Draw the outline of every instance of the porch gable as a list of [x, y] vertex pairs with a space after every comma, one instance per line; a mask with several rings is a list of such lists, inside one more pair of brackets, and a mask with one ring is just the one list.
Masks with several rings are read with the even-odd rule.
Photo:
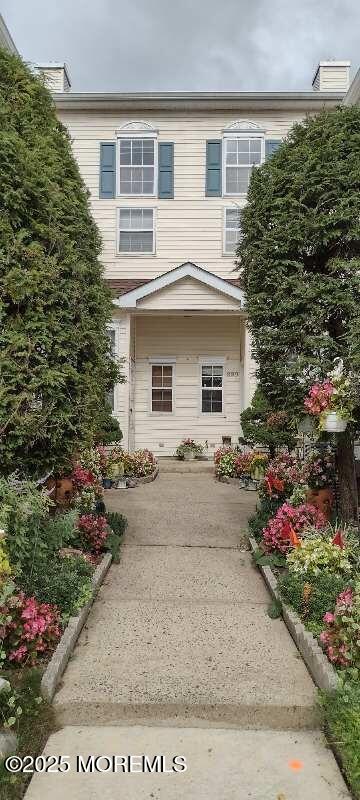
[[114, 304], [125, 310], [145, 310], [171, 311], [196, 310], [204, 312], [228, 311], [237, 312], [244, 310], [244, 294], [239, 287], [190, 262], [188, 262], [124, 294], [119, 298], [114, 300]]

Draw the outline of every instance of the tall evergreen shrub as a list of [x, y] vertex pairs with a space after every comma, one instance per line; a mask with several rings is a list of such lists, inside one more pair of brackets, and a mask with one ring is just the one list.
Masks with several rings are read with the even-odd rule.
[[110, 355], [106, 325], [111, 317], [111, 298], [104, 284], [99, 256], [101, 243], [97, 227], [91, 216], [88, 194], [72, 152], [69, 134], [57, 118], [52, 98], [41, 79], [33, 74], [19, 58], [0, 49], [0, 323], [1, 327], [0, 450], [1, 470], [5, 473], [18, 468], [32, 474], [65, 467], [76, 447], [90, 443], [99, 424], [99, 413], [103, 413], [104, 399], [118, 372]]
[[[293, 127], [286, 140], [270, 160], [254, 171], [251, 179], [247, 205], [242, 214], [242, 237], [238, 250], [238, 264], [242, 269], [253, 340], [253, 354], [258, 364], [258, 377], [265, 395], [275, 409], [285, 409], [295, 417], [302, 414], [304, 395], [316, 375], [324, 375], [332, 368], [334, 357], [342, 357], [347, 370], [360, 370], [360, 108], [343, 106], [311, 117]], [[341, 511], [344, 518], [356, 518], [357, 498], [354, 477], [353, 438], [360, 421], [360, 398], [352, 426], [337, 439]]]

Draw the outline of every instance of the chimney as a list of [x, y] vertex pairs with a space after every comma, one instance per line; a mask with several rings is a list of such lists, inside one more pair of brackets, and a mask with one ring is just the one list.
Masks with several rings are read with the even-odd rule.
[[322, 91], [345, 92], [348, 90], [350, 83], [350, 71], [351, 61], [342, 61], [331, 60], [327, 61], [320, 61], [315, 73], [312, 83], [313, 91]]
[[71, 84], [68, 69], [65, 63], [50, 62], [45, 64], [34, 64], [34, 71], [44, 76], [47, 88], [53, 93], [58, 92], [66, 92], [70, 90]]

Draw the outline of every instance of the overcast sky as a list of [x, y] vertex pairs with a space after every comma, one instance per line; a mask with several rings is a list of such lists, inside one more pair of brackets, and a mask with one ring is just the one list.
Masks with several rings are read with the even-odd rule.
[[235, 91], [258, 90], [310, 89], [313, 71], [319, 59], [351, 59], [354, 73], [360, 64], [360, 0], [0, 0], [1, 12], [20, 52], [25, 59], [33, 62], [67, 61], [74, 91], [229, 90]]

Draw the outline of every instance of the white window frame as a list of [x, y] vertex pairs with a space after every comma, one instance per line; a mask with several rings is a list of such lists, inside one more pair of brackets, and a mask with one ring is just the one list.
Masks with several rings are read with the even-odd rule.
[[[120, 357], [119, 352], [119, 325], [118, 321], [114, 320], [106, 326], [107, 331], [114, 331], [115, 336], [114, 345], [114, 351], [113, 356], [116, 361], [118, 361]], [[119, 410], [119, 399], [118, 390], [119, 384], [115, 383], [113, 388], [114, 396], [114, 407], [112, 410], [112, 416], [117, 417]]]
[[[149, 402], [148, 407], [149, 409], [148, 414], [153, 417], [170, 417], [175, 415], [175, 390], [176, 368], [176, 357], [151, 357], [148, 359], [149, 369]], [[152, 383], [152, 366], [172, 366], [172, 411], [153, 411], [152, 406], [152, 392], [153, 388]], [[170, 387], [164, 387], [168, 389]]]
[[[199, 359], [199, 413], [201, 417], [218, 418], [226, 418], [225, 407], [225, 357], [210, 357], [208, 358], [203, 358]], [[223, 370], [222, 391], [222, 412], [204, 412], [202, 409], [202, 396], [203, 392], [202, 379], [202, 367], [212, 367], [214, 366], [221, 366]]]
[[[158, 140], [157, 133], [153, 131], [143, 130], [136, 130], [136, 131], [129, 129], [129, 130], [117, 132], [116, 161], [116, 195], [120, 198], [148, 198], [157, 197], [158, 191]], [[139, 194], [134, 194], [120, 193], [120, 142], [124, 139], [132, 140], [139, 139], [152, 139], [154, 142], [154, 189], [153, 193]]]
[[[259, 139], [261, 143], [261, 158], [259, 166], [265, 162], [265, 137], [264, 132], [251, 129], [247, 131], [240, 131], [228, 133], [226, 131], [223, 135], [222, 160], [222, 192], [224, 197], [234, 196], [245, 197], [247, 196], [247, 191], [245, 192], [231, 193], [226, 191], [226, 169], [227, 165], [226, 162], [227, 142], [230, 140]], [[245, 167], [248, 165], [242, 165]]]
[[227, 257], [233, 258], [235, 255], [235, 250], [230, 252], [231, 251], [226, 250], [226, 233], [227, 229], [226, 224], [226, 214], [227, 210], [238, 211], [241, 220], [241, 213], [244, 208], [237, 205], [228, 205], [224, 206], [223, 213], [223, 255]]
[[[157, 217], [157, 208], [149, 205], [122, 205], [117, 207], [116, 212], [116, 255], [120, 257], [133, 258], [146, 258], [156, 256], [156, 239]], [[151, 210], [153, 213], [153, 246], [152, 251], [146, 252], [120, 251], [120, 210], [130, 210]], [[138, 230], [142, 231], [145, 229], [140, 229]]]

